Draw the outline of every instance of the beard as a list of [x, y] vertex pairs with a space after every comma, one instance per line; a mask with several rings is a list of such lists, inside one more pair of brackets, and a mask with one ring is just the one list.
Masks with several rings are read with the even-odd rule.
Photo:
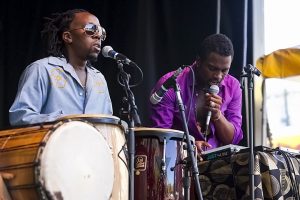
[[87, 60], [91, 62], [97, 62], [98, 58], [98, 54], [94, 53], [89, 53], [87, 56]]
[[98, 58], [98, 56], [100, 52], [97, 52], [93, 51], [92, 47], [87, 54], [86, 59], [87, 60], [91, 62], [97, 62]]

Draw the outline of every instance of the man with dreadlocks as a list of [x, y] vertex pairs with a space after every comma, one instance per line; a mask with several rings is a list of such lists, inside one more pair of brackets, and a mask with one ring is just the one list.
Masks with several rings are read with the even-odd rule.
[[99, 71], [92, 67], [90, 62], [96, 61], [101, 49], [101, 42], [104, 41], [106, 34], [105, 29], [101, 27], [98, 19], [92, 14], [87, 11], [79, 9], [75, 9], [60, 13], [54, 14], [53, 18], [49, 18], [42, 32], [42, 38], [46, 44], [49, 57], [34, 62], [27, 67], [23, 73], [20, 80], [16, 97], [14, 102], [9, 111], [10, 123], [13, 125], [19, 125], [30, 124], [53, 121], [65, 115], [74, 114], [112, 114], [112, 105], [106, 81], [104, 77]]

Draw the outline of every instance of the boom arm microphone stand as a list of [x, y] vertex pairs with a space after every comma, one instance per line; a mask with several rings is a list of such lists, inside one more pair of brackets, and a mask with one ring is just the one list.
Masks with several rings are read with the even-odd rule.
[[129, 80], [130, 76], [124, 71], [122, 61], [118, 60], [117, 63], [120, 71], [119, 75], [123, 83], [123, 85], [122, 85], [127, 97], [129, 116], [129, 122], [130, 120], [129, 127], [128, 138], [127, 142], [128, 146], [129, 162], [129, 200], [134, 200], [134, 163], [135, 145], [135, 141], [134, 128], [136, 123], [136, 126], [140, 126], [141, 122], [138, 114], [137, 111], [138, 110], [136, 105], [134, 95], [130, 89], [129, 84]]
[[190, 136], [188, 128], [185, 114], [185, 110], [181, 96], [180, 92], [180, 88], [175, 79], [173, 85], [175, 92], [177, 101], [182, 119], [184, 131], [186, 138], [188, 155], [191, 161], [192, 165], [192, 175], [194, 179], [195, 183], [196, 193], [197, 197], [199, 200], [203, 200], [200, 184], [199, 179], [199, 173], [197, 165], [195, 156], [194, 151], [191, 144]]
[[[254, 75], [260, 76], [261, 72], [250, 64], [248, 64], [243, 68], [243, 72], [242, 73], [241, 78], [246, 78], [247, 80], [248, 94], [248, 100], [249, 106], [248, 104], [249, 120], [249, 128], [248, 126], [249, 140], [250, 156], [249, 169], [250, 191], [250, 195], [251, 199], [255, 200], [254, 187], [254, 142], [253, 123], [254, 119], [253, 110], [253, 97], [254, 79]], [[243, 88], [244, 90], [244, 86], [243, 84]]]

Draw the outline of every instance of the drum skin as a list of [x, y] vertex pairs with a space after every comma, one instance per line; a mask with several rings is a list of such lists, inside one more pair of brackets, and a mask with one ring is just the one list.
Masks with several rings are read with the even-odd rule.
[[101, 114], [102, 115], [96, 114], [86, 114], [82, 115], [73, 115], [65, 116], [59, 120], [78, 120], [85, 121], [94, 125], [107, 141], [112, 153], [114, 164], [114, 178], [113, 189], [112, 194], [110, 200], [127, 200], [129, 196], [129, 179], [127, 159], [124, 152], [127, 148], [125, 136], [127, 125], [124, 121], [121, 121], [119, 117], [114, 116]]
[[63, 121], [53, 124], [44, 125], [0, 131], [0, 143], [1, 147], [0, 156], [0, 171], [12, 173], [15, 177], [7, 182], [7, 186], [12, 199], [16, 200], [61, 199], [67, 200], [92, 199], [109, 199], [112, 191], [114, 174], [113, 161], [110, 149], [107, 142], [95, 127], [85, 122], [68, 120], [70, 121]]

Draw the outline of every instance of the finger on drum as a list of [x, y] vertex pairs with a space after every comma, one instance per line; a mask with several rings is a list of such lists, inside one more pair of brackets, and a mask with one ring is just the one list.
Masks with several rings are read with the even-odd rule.
[[14, 178], [14, 174], [5, 172], [0, 172], [1, 177], [4, 179], [9, 180]]
[[198, 154], [197, 157], [199, 162], [202, 162], [203, 160], [202, 156], [200, 155], [202, 154]]

